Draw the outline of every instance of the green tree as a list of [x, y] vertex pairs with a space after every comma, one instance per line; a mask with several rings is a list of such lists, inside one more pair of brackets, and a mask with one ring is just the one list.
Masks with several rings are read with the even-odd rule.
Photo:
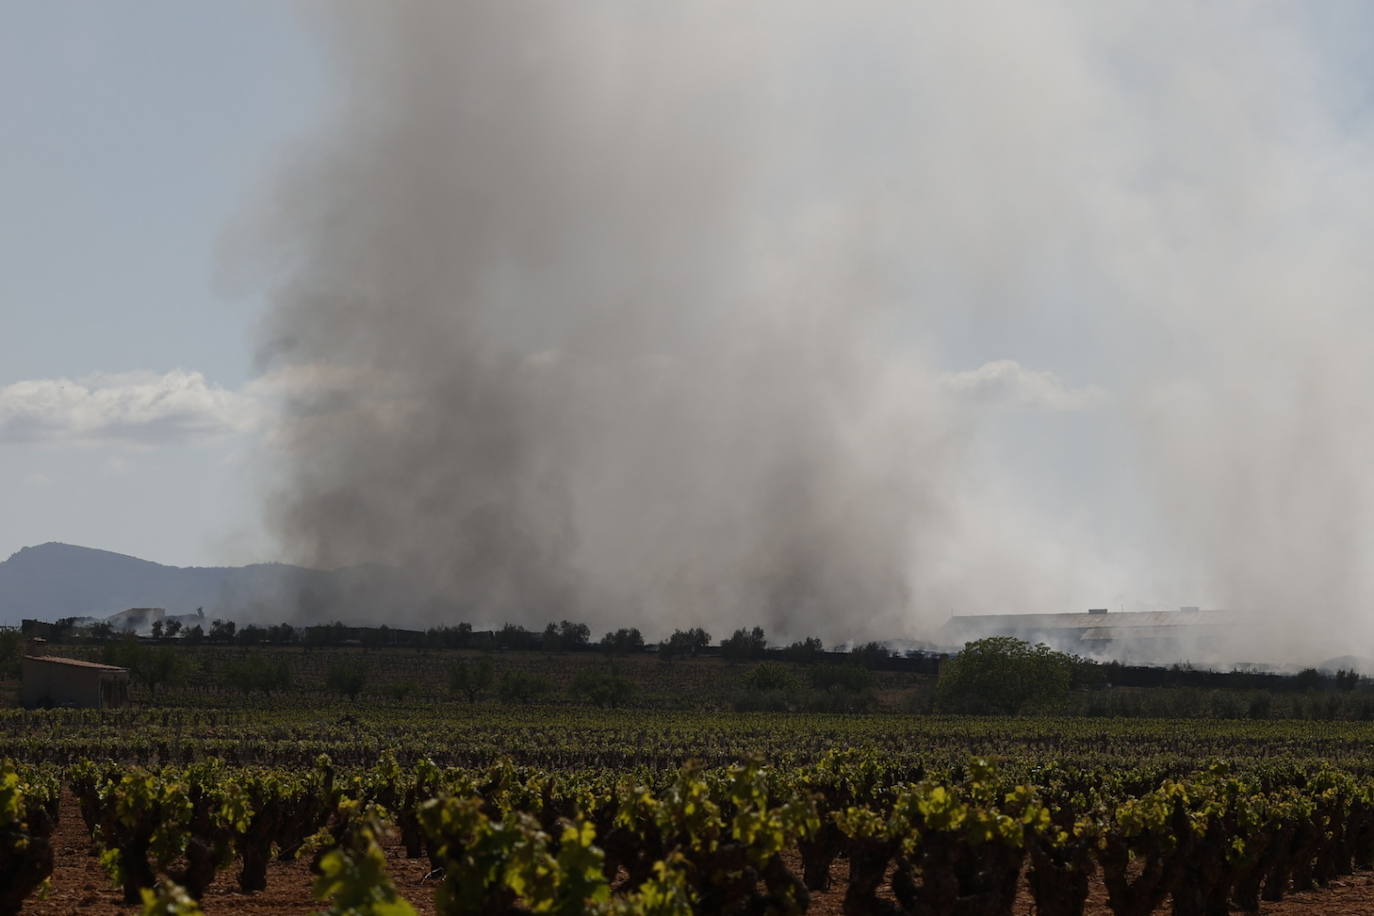
[[822, 641], [816, 637], [808, 637], [803, 640], [794, 642], [783, 650], [784, 658], [788, 661], [796, 663], [810, 663], [816, 661], [824, 651]]
[[583, 648], [589, 645], [591, 636], [590, 628], [585, 623], [577, 623], [564, 620], [559, 623], [559, 637], [563, 650]]
[[543, 676], [514, 671], [504, 673], [497, 688], [498, 695], [503, 703], [528, 703], [536, 699], [548, 691], [550, 683]]
[[474, 703], [491, 688], [494, 678], [494, 668], [490, 658], [483, 657], [475, 662], [458, 660], [448, 670], [448, 680], [450, 692], [465, 697], [469, 703]]
[[873, 641], [855, 646], [850, 650], [851, 659], [856, 663], [869, 668], [879, 668], [892, 657], [892, 653], [882, 642]]
[[576, 697], [586, 700], [596, 706], [616, 708], [626, 704], [633, 692], [633, 683], [616, 673], [614, 667], [603, 669], [585, 667], [576, 675], [571, 686], [571, 693]]
[[616, 654], [627, 654], [641, 651], [644, 646], [644, 640], [640, 631], [636, 628], [622, 628], [615, 631], [606, 633], [600, 641], [600, 647], [606, 652]]
[[776, 663], [764, 662], [753, 668], [744, 678], [744, 684], [747, 689], [755, 691], [792, 690], [799, 686], [797, 679], [793, 673], [784, 665]]
[[678, 657], [694, 656], [703, 649], [711, 645], [712, 639], [710, 634], [702, 628], [698, 627], [687, 630], [675, 630], [671, 636], [660, 644], [659, 656], [666, 661]]
[[764, 631], [760, 626], [754, 626], [752, 630], [738, 629], [727, 639], [722, 641], [721, 648], [723, 656], [730, 660], [743, 660], [763, 657], [767, 643]]
[[942, 664], [936, 691], [936, 705], [941, 712], [1015, 715], [1020, 713], [1050, 709], [1066, 700], [1072, 681], [1075, 662], [1073, 656], [1052, 650], [1044, 644], [1033, 645], [1013, 637], [998, 636], [967, 643], [960, 652]]
[[1319, 689], [1323, 686], [1326, 678], [1320, 671], [1314, 668], [1305, 668], [1293, 677], [1293, 682], [1300, 690], [1309, 691]]
[[360, 659], [340, 660], [330, 665], [327, 673], [326, 684], [329, 689], [347, 696], [351, 700], [356, 700], [366, 684], [368, 672], [366, 663]]
[[530, 631], [518, 624], [506, 623], [494, 635], [494, 643], [497, 648], [512, 650], [538, 650], [542, 641], [542, 634]]
[[245, 693], [260, 692], [269, 696], [274, 692], [283, 691], [290, 687], [292, 680], [291, 666], [286, 659], [269, 660], [262, 652], [252, 652], [242, 658], [231, 662], [225, 667], [225, 679], [228, 684]]
[[23, 637], [19, 630], [5, 630], [0, 632], [0, 678], [7, 679], [18, 679], [21, 674], [21, 661], [23, 641]]
[[128, 668], [132, 679], [148, 688], [154, 697], [159, 686], [172, 686], [183, 682], [190, 666], [189, 660], [171, 646], [152, 648], [143, 645], [130, 633], [119, 640], [106, 643], [101, 652], [102, 663]]
[[155, 695], [158, 686], [174, 686], [184, 682], [189, 668], [189, 661], [172, 647], [166, 646], [153, 649], [144, 649], [140, 661], [130, 674], [147, 686], [151, 694]]

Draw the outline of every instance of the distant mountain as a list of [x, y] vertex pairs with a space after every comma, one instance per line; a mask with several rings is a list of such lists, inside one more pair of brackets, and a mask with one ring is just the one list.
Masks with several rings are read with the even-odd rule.
[[1366, 676], [1374, 674], [1374, 662], [1367, 658], [1350, 655], [1344, 655], [1324, 661], [1316, 667], [1325, 674], [1334, 674], [1339, 670], [1354, 671]]
[[433, 620], [448, 609], [421, 594], [403, 573], [385, 568], [356, 567], [324, 572], [285, 564], [257, 564], [240, 567], [173, 567], [103, 550], [56, 543], [20, 549], [0, 565], [0, 625], [14, 625], [24, 618], [48, 620], [85, 616], [102, 617], [132, 607], [162, 607], [172, 614], [192, 613], [203, 607], [206, 617], [265, 622], [386, 622], [400, 626]]

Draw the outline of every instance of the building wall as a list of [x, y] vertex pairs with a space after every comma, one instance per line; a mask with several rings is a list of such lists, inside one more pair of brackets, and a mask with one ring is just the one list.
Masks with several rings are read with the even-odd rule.
[[87, 708], [99, 708], [107, 704], [102, 693], [102, 682], [107, 680], [115, 682], [115, 686], [108, 692], [113, 706], [122, 703], [127, 694], [127, 673], [48, 662], [24, 657], [22, 664], [22, 703], [27, 709], [42, 706], [73, 706]]

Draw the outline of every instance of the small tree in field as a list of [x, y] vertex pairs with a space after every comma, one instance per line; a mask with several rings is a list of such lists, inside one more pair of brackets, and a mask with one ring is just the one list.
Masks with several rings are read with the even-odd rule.
[[722, 641], [721, 648], [722, 655], [726, 658], [733, 661], [763, 657], [767, 643], [764, 631], [760, 626], [754, 626], [752, 630], [738, 629], [727, 639]]
[[606, 633], [600, 642], [601, 648], [609, 654], [627, 654], [641, 651], [644, 646], [644, 640], [640, 631], [636, 628], [622, 628], [615, 631]]
[[491, 688], [494, 680], [494, 670], [491, 659], [485, 657], [475, 662], [457, 661], [451, 666], [448, 673], [449, 687], [451, 693], [463, 695], [470, 703], [474, 703]]
[[356, 700], [361, 693], [366, 683], [368, 673], [366, 664], [360, 660], [340, 660], [330, 665], [327, 673], [326, 684], [329, 689], [347, 696], [351, 700]]
[[189, 660], [174, 649], [166, 646], [155, 648], [143, 645], [132, 635], [127, 635], [122, 639], [108, 643], [102, 648], [101, 659], [103, 663], [129, 668], [133, 680], [147, 687], [153, 696], [161, 685], [174, 686], [184, 681], [188, 672]]
[[1037, 711], [1051, 708], [1067, 697], [1072, 681], [1075, 664], [1073, 656], [1052, 650], [1044, 644], [1033, 645], [1013, 637], [998, 636], [967, 643], [961, 652], [946, 661], [941, 668], [936, 694], [936, 705], [942, 712], [1015, 715], [1024, 711]]
[[169, 646], [153, 649], [145, 649], [133, 670], [133, 675], [149, 687], [150, 694], [155, 694], [159, 685], [175, 686], [183, 682], [186, 677], [188, 664], [186, 659]]
[[21, 633], [15, 630], [0, 631], [0, 678], [9, 678], [18, 679], [21, 675], [21, 663], [23, 640]]
[[575, 677], [571, 686], [571, 692], [575, 697], [591, 702], [594, 706], [617, 708], [625, 704], [632, 695], [634, 688], [632, 682], [616, 673], [614, 666], [603, 669], [587, 667], [579, 671]]
[[670, 660], [677, 657], [683, 657], [694, 656], [703, 649], [711, 645], [712, 640], [710, 634], [702, 628], [697, 627], [687, 630], [675, 630], [671, 637], [660, 644], [659, 657], [664, 660]]
[[798, 663], [811, 663], [820, 658], [824, 650], [822, 641], [817, 637], [808, 637], [803, 640], [793, 642], [782, 651], [785, 659], [791, 662]]
[[225, 666], [224, 677], [226, 683], [245, 693], [257, 691], [269, 696], [275, 691], [281, 691], [289, 688], [292, 680], [292, 673], [289, 663], [283, 658], [272, 661], [260, 652], [254, 652]]

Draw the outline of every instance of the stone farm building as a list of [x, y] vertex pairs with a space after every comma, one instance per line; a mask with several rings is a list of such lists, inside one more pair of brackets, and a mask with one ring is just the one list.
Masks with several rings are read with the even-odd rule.
[[1185, 607], [1175, 611], [1141, 612], [1110, 612], [1102, 608], [1078, 613], [1009, 614], [952, 617], [941, 631], [941, 643], [955, 648], [966, 642], [992, 636], [1011, 636], [1034, 643], [1042, 642], [1055, 649], [1089, 657], [1110, 658], [1137, 663], [1146, 663], [1203, 657], [1216, 650], [1246, 622], [1242, 616], [1233, 612]]
[[128, 701], [129, 670], [124, 668], [67, 658], [33, 654], [22, 657], [22, 703], [25, 708], [60, 707], [104, 708], [122, 706]]

